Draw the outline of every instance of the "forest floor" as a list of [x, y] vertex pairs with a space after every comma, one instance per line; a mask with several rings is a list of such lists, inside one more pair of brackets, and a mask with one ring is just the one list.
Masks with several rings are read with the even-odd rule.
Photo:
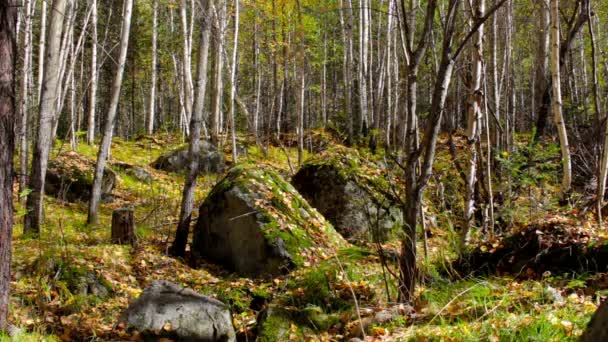
[[[255, 300], [289, 295], [295, 306], [306, 302], [323, 306], [335, 301], [349, 302], [335, 324], [323, 331], [308, 330], [290, 335], [292, 340], [344, 340], [355, 336], [364, 337], [366, 341], [560, 341], [575, 340], [581, 334], [603, 294], [608, 294], [608, 280], [597, 274], [553, 274], [549, 272], [527, 277], [496, 274], [456, 277], [450, 265], [457, 253], [453, 244], [456, 208], [453, 213], [433, 206], [429, 198], [425, 211], [436, 219], [430, 227], [432, 235], [428, 242], [428, 255], [419, 252], [419, 263], [424, 276], [419, 287], [413, 314], [397, 315], [386, 321], [365, 320], [379, 311], [396, 306], [394, 280], [386, 284], [377, 254], [359, 246], [342, 252], [336, 260], [308, 271], [299, 271], [276, 279], [252, 280], [229, 273], [212, 264], [204, 264], [192, 269], [185, 260], [177, 260], [166, 255], [176, 224], [183, 181], [183, 175], [160, 172], [148, 166], [157, 156], [183, 144], [176, 138], [167, 134], [127, 141], [116, 139], [112, 146], [111, 162], [123, 162], [143, 167], [153, 175], [154, 182], [144, 183], [117, 169], [119, 180], [113, 202], [103, 205], [99, 225], [86, 226], [86, 203], [69, 203], [46, 197], [46, 223], [39, 240], [22, 237], [21, 219], [24, 208], [18, 207], [13, 250], [11, 321], [23, 330], [13, 340], [31, 341], [114, 340], [138, 340], [117, 321], [121, 313], [153, 279], [169, 280], [224, 301], [232, 307], [235, 326], [241, 337], [253, 337], [259, 307]], [[545, 188], [537, 183], [521, 190], [529, 195], [515, 198], [501, 217], [513, 227], [523, 227], [534, 222], [557, 220], [597, 234], [594, 222], [571, 209], [558, 208], [547, 197]], [[134, 208], [139, 242], [135, 248], [110, 244], [110, 219], [112, 210], [126, 206]], [[297, 149], [270, 147], [265, 155], [252, 143], [245, 158], [270, 165], [287, 174], [297, 159]], [[447, 184], [441, 186], [442, 193], [458, 187], [457, 176], [447, 174], [454, 170], [448, 148], [440, 149], [435, 174]], [[221, 175], [201, 176], [195, 202], [199, 204]], [[103, 296], [81, 291], [77, 288], [92, 277], [108, 290]], [[76, 151], [90, 158], [95, 158], [96, 148], [81, 144]], [[53, 154], [70, 149], [68, 145], [57, 141]], [[436, 194], [440, 184], [431, 184], [428, 193]], [[392, 242], [383, 246], [388, 250], [398, 248], [398, 243]], [[352, 300], [353, 292], [358, 299], [356, 307]], [[488, 249], [498, 240], [487, 242]], [[367, 322], [362, 333], [362, 321]], [[448, 184], [451, 176], [454, 184]]]

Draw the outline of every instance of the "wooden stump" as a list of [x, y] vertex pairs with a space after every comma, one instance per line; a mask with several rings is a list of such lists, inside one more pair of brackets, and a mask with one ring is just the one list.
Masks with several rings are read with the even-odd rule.
[[111, 237], [112, 243], [117, 244], [129, 244], [133, 245], [136, 243], [135, 228], [135, 223], [134, 214], [132, 209], [124, 208], [113, 210], [112, 216]]

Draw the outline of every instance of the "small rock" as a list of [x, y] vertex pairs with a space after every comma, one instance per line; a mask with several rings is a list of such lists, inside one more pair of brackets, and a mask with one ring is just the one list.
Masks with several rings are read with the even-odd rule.
[[[188, 170], [190, 159], [187, 145], [161, 156], [150, 165], [155, 169], [170, 172], [184, 172]], [[218, 173], [222, 173], [225, 168], [225, 162], [222, 153], [213, 145], [210, 142], [202, 141], [199, 156], [199, 171], [201, 174]]]
[[121, 321], [126, 323], [127, 329], [139, 331], [145, 339], [156, 340], [165, 337], [185, 341], [200, 341], [204, 342], [215, 341], [229, 342], [236, 341], [236, 336], [229, 308], [222, 302], [200, 294], [192, 290], [183, 288], [173, 283], [166, 281], [155, 281], [144, 290], [141, 296], [132, 303], [122, 315]]

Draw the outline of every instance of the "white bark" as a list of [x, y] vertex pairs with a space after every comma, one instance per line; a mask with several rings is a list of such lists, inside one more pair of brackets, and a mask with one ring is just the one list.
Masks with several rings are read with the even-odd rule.
[[[236, 132], [235, 111], [236, 79], [236, 74], [238, 59], [237, 60], [238, 52], [239, 24], [240, 11], [239, 0], [234, 0], [235, 6], [235, 17], [234, 40], [233, 50], [232, 56], [232, 60], [230, 80], [231, 84], [230, 107], [230, 122], [231, 134], [232, 150], [233, 162], [236, 163], [238, 162], [238, 156], [236, 142]], [[257, 132], [257, 126], [256, 129]]]
[[[477, 152], [476, 145], [479, 141], [481, 132], [481, 119], [482, 119], [480, 102], [482, 93], [483, 51], [484, 27], [485, 26], [481, 25], [476, 35], [476, 39], [475, 44], [472, 50], [472, 58], [471, 82], [468, 96], [467, 127], [466, 133], [468, 141], [470, 156], [468, 161], [468, 165], [466, 178], [465, 217], [465, 226], [462, 231], [461, 242], [465, 244], [468, 242], [470, 230], [473, 223], [473, 217], [475, 210], [475, 200], [474, 195], [477, 178]], [[485, 0], [477, 0], [477, 5], [470, 25], [479, 18], [483, 17], [485, 10]]]
[[91, 55], [90, 76], [89, 109], [87, 120], [87, 131], [86, 140], [87, 144], [91, 145], [94, 143], [95, 133], [96, 108], [97, 98], [98, 77], [97, 54], [98, 37], [97, 30], [97, 0], [92, 0], [91, 27]]
[[562, 158], [563, 173], [562, 178], [561, 192], [562, 200], [566, 200], [571, 190], [571, 180], [572, 176], [571, 157], [570, 153], [567, 133], [562, 111], [561, 83], [560, 70], [560, 34], [559, 30], [560, 26], [559, 19], [559, 0], [551, 0], [551, 67], [553, 94], [552, 99], [552, 108], [556, 127], [558, 132], [560, 143]]
[[43, 82], [45, 62], [44, 61], [46, 41], [46, 33], [47, 27], [46, 23], [47, 19], [47, 0], [41, 0], [41, 8], [40, 31], [39, 43], [38, 66], [38, 89], [37, 93], [39, 102], [42, 102], [41, 91]]
[[97, 223], [99, 202], [101, 198], [101, 189], [104, 170], [109, 153], [113, 132], [115, 119], [119, 102], [123, 76], [128, 50], [132, 11], [133, 4], [133, 0], [125, 0], [124, 3], [120, 45], [120, 55], [118, 61], [118, 67], [113, 81], [111, 90], [112, 92], [101, 143], [98, 154], [97, 159], [94, 181], [89, 204], [89, 209], [87, 223]]
[[22, 67], [21, 92], [20, 106], [21, 120], [19, 128], [20, 150], [20, 160], [19, 191], [22, 192], [27, 188], [27, 171], [29, 151], [27, 135], [28, 131], [28, 122], [29, 90], [31, 61], [32, 47], [32, 0], [26, 0], [25, 3], [23, 38], [23, 62]]
[[194, 203], [194, 197], [199, 167], [199, 160], [201, 128], [204, 128], [204, 106], [206, 94], [207, 82], [208, 59], [210, 40], [210, 30], [211, 22], [209, 7], [209, 3], [205, 1], [203, 10], [201, 35], [199, 39], [197, 68], [196, 75], [196, 84], [193, 115], [190, 122], [189, 149], [190, 162], [188, 172], [183, 189], [179, 222], [176, 232], [176, 236], [171, 249], [171, 254], [178, 256], [183, 256], [186, 248]]
[[152, 68], [151, 81], [150, 98], [148, 119], [147, 126], [147, 133], [151, 135], [154, 131], [155, 111], [156, 102], [155, 104], [156, 91], [157, 71], [157, 28], [158, 4], [158, 0], [153, 0], [153, 17], [152, 48]]
[[38, 235], [43, 218], [43, 202], [45, 179], [51, 145], [52, 126], [54, 114], [56, 107], [57, 95], [60, 79], [60, 52], [61, 40], [67, 4], [67, 0], [54, 0], [52, 6], [52, 12], [47, 34], [48, 38], [45, 45], [45, 59], [46, 64], [42, 79], [40, 96], [38, 129], [32, 162], [32, 168], [29, 186], [32, 190], [27, 199], [27, 205], [28, 213], [25, 218], [24, 233]]

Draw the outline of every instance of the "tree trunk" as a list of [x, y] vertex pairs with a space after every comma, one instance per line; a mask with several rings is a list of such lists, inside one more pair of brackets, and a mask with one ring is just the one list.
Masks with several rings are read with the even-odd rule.
[[571, 179], [572, 175], [571, 164], [571, 158], [568, 141], [567, 133], [562, 111], [561, 85], [560, 72], [560, 53], [559, 10], [559, 0], [551, 0], [551, 68], [553, 93], [552, 102], [552, 110], [559, 137], [562, 157], [563, 175], [561, 189], [561, 197], [562, 201], [567, 200], [571, 190]]
[[[180, 13], [181, 17], [183, 41], [182, 48], [182, 59], [183, 81], [185, 112], [185, 122], [189, 122], [192, 114], [193, 98], [193, 85], [191, 67], [191, 49], [190, 32], [187, 17], [187, 0], [182, 0], [181, 3]], [[194, 8], [191, 9], [194, 13]]]
[[133, 0], [125, 0], [124, 4], [120, 46], [120, 53], [117, 70], [113, 82], [111, 90], [112, 92], [101, 143], [98, 153], [93, 187], [91, 193], [87, 222], [90, 224], [96, 224], [98, 220], [98, 210], [101, 197], [101, 189], [104, 170], [106, 162], [108, 157], [114, 129], [114, 123], [119, 103], [122, 81], [129, 43], [129, 39]]
[[175, 239], [171, 248], [170, 253], [175, 256], [184, 256], [189, 234], [192, 213], [194, 202], [194, 195], [199, 168], [200, 138], [201, 127], [204, 120], [204, 105], [207, 83], [208, 58], [209, 52], [211, 24], [211, 13], [209, 1], [205, 1], [201, 21], [202, 28], [199, 38], [199, 44], [197, 54], [196, 93], [194, 105], [194, 111], [190, 122], [189, 149], [189, 159], [190, 161], [182, 195], [180, 215]]
[[24, 233], [36, 236], [40, 234], [40, 228], [43, 218], [43, 202], [45, 179], [51, 145], [52, 127], [59, 83], [60, 70], [60, 46], [65, 13], [67, 5], [67, 0], [53, 0], [51, 16], [47, 34], [45, 64], [41, 92], [41, 98], [39, 106], [39, 119], [37, 137], [34, 148], [30, 185], [31, 192], [28, 196], [26, 207], [28, 211], [25, 218], [24, 227]]
[[[604, 197], [606, 185], [606, 178], [608, 175], [608, 120], [606, 120], [606, 126], [604, 130], [604, 141], [601, 150], [602, 152], [599, 159], [597, 198], [597, 208], [598, 224], [601, 229], [603, 226], [603, 222], [601, 210], [603, 206]], [[600, 123], [602, 118], [601, 107], [601, 99], [598, 75], [598, 63], [596, 41], [592, 18], [589, 14], [588, 27], [590, 36], [592, 52], [592, 66], [593, 86], [594, 108], [596, 116], [596, 122]], [[602, 132], [601, 127], [598, 126], [598, 132]], [[598, 136], [599, 140], [601, 141], [601, 136]]]
[[[238, 156], [236, 142], [236, 133], [235, 110], [235, 104], [236, 86], [237, 88], [236, 80], [236, 76], [238, 60], [237, 58], [238, 54], [239, 23], [240, 12], [239, 14], [240, 7], [239, 4], [239, 0], [234, 0], [235, 6], [235, 17], [234, 40], [230, 80], [231, 84], [230, 107], [230, 128], [231, 132], [232, 152], [233, 162], [236, 164], [238, 161]], [[255, 129], [257, 133], [257, 126]], [[257, 106], [256, 109], [257, 112]]]
[[91, 145], [94, 143], [95, 133], [96, 106], [97, 98], [98, 75], [97, 56], [97, 46], [98, 42], [97, 35], [97, 0], [92, 0], [92, 12], [91, 17], [92, 21], [91, 25], [91, 67], [90, 74], [91, 80], [90, 80], [89, 103], [87, 125], [87, 133], [86, 138], [87, 144]]
[[32, 0], [26, 0], [25, 7], [25, 20], [24, 24], [23, 53], [20, 108], [21, 120], [19, 128], [20, 150], [19, 192], [21, 193], [25, 191], [27, 187], [27, 172], [29, 152], [28, 141], [27, 137], [28, 133], [28, 123], [30, 80], [30, 63], [32, 51]]
[[132, 209], [124, 208], [114, 210], [112, 214], [111, 233], [111, 242], [114, 244], [118, 244], [123, 245], [127, 244], [134, 245], [137, 240], [135, 232], [135, 221], [134, 214]]
[[[589, 0], [581, 0], [578, 14], [571, 24], [566, 36], [561, 44], [558, 40], [559, 68], [561, 69], [570, 50], [574, 39], [588, 19], [588, 13], [587, 9], [589, 5]], [[542, 98], [542, 101], [539, 107], [539, 111], [536, 124], [536, 134], [535, 139], [537, 140], [545, 134], [550, 106], [552, 109], [552, 96], [551, 92], [553, 88], [553, 80], [546, 85]], [[559, 40], [559, 31], [558, 33], [558, 38]], [[553, 55], [553, 50], [551, 54]]]
[[[211, 111], [212, 111], [211, 122], [211, 140], [216, 146], [219, 142], [219, 136], [221, 129], [221, 114], [222, 106], [223, 84], [223, 58], [225, 21], [225, 13], [224, 9], [226, 0], [219, 0], [218, 6], [216, 6], [216, 17], [215, 24], [216, 34], [213, 36], [215, 49], [214, 54], [214, 82]], [[213, 3], [211, 5], [213, 9]]]
[[47, 1], [41, 1], [41, 8], [40, 29], [38, 63], [38, 69], [37, 90], [38, 102], [42, 102], [42, 87], [44, 75], [45, 59], [46, 36], [47, 30]]
[[[16, 84], [15, 77], [17, 56], [16, 33], [17, 10], [18, 6], [16, 0], [0, 1], [0, 331], [5, 331], [8, 327], [8, 315], [10, 299], [10, 286], [11, 250], [13, 226], [13, 157], [15, 145], [14, 129], [16, 114]], [[27, 24], [25, 30], [28, 31]]]
[[147, 134], [153, 134], [154, 130], [155, 113], [156, 105], [155, 101], [156, 95], [157, 68], [157, 30], [158, 22], [157, 24], [158, 8], [158, 0], [154, 0], [153, 5], [153, 22], [152, 45], [152, 72], [151, 79], [150, 98], [148, 119], [147, 126]]
[[[461, 233], [461, 245], [465, 246], [469, 239], [470, 230], [473, 225], [475, 209], [475, 188], [477, 181], [477, 161], [478, 157], [476, 147], [481, 135], [481, 123], [482, 119], [481, 110], [481, 100], [483, 92], [482, 88], [483, 64], [483, 51], [484, 29], [483, 24], [479, 29], [476, 35], [476, 40], [472, 52], [472, 67], [470, 87], [470, 93], [468, 94], [467, 123], [466, 135], [470, 155], [468, 165], [466, 179], [466, 192], [464, 213], [465, 225]], [[476, 21], [484, 15], [485, 9], [485, 0], [476, 0], [476, 6], [472, 21]]]

